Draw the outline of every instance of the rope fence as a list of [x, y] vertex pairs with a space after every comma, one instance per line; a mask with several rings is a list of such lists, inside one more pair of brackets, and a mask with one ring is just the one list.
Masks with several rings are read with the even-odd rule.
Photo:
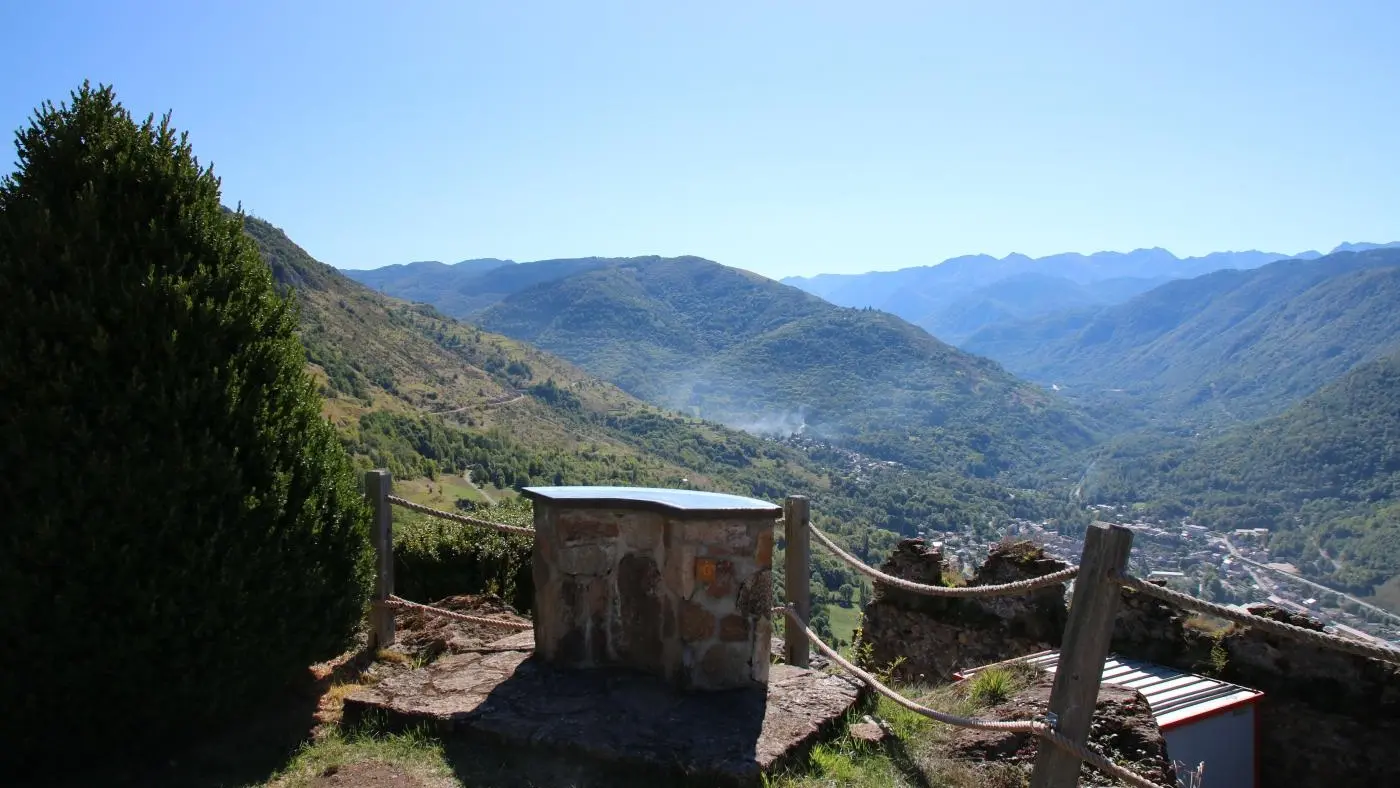
[[903, 708], [939, 722], [964, 728], [1032, 734], [1072, 754], [1085, 763], [1136, 788], [1163, 788], [1157, 784], [1060, 734], [1047, 722], [1036, 720], [1004, 721], [954, 715], [938, 711], [920, 704], [889, 688], [869, 673], [856, 666], [819, 638], [793, 608], [789, 606], [773, 610], [786, 614], [795, 626], [801, 629], [814, 647], [834, 663], [882, 695]]
[[388, 646], [395, 641], [395, 611], [407, 610], [445, 619], [512, 630], [527, 630], [533, 628], [533, 623], [473, 615], [411, 601], [394, 594], [393, 510], [394, 506], [463, 525], [487, 528], [505, 534], [534, 534], [534, 528], [494, 522], [419, 504], [392, 494], [392, 475], [386, 470], [371, 470], [365, 474], [365, 494], [373, 514], [372, 540], [376, 555], [375, 589], [370, 617], [371, 639], [377, 648]]
[[[781, 521], [786, 538], [785, 607], [773, 608], [807, 636], [784, 638], [786, 662], [798, 667], [809, 667], [809, 646], [846, 672], [905, 709], [941, 723], [971, 729], [1026, 733], [1052, 745], [1038, 749], [1031, 780], [1032, 788], [1057, 788], [1076, 785], [1083, 763], [1136, 788], [1162, 788], [1088, 746], [1090, 728], [1124, 587], [1182, 608], [1353, 655], [1400, 664], [1400, 649], [1312, 630], [1207, 601], [1142, 580], [1127, 573], [1133, 532], [1119, 525], [1096, 524], [1087, 531], [1080, 564], [1037, 577], [1002, 584], [950, 587], [915, 582], [890, 575], [861, 561], [812, 524], [806, 497], [788, 496]], [[810, 544], [813, 539], [848, 566], [877, 583], [923, 596], [972, 599], [1024, 594], [1073, 581], [1075, 587], [1046, 719], [998, 720], [954, 715], [931, 709], [897, 693], [838, 653], [806, 625], [810, 615]], [[394, 610], [410, 610], [458, 621], [515, 630], [531, 630], [533, 623], [471, 615], [406, 600], [393, 593], [392, 510], [393, 505], [455, 523], [491, 529], [504, 534], [534, 534], [533, 528], [495, 522], [421, 505], [392, 494], [388, 471], [370, 471], [366, 477], [366, 495], [374, 512], [373, 536], [377, 554], [375, 603], [371, 620], [374, 639], [381, 646], [394, 642]]]
[[489, 528], [504, 533], [534, 534], [534, 529], [530, 527], [497, 523], [456, 513], [425, 506], [394, 495], [389, 495], [385, 497], [388, 502], [409, 510], [465, 525], [471, 525]]
[[[1114, 573], [1113, 578], [1121, 585], [1183, 608], [1207, 614], [1246, 626], [1305, 641], [1313, 645], [1330, 648], [1369, 658], [1400, 664], [1400, 650], [1355, 639], [1309, 629], [1197, 598], [1189, 594], [1172, 590], [1124, 573]], [[810, 534], [821, 544], [850, 567], [880, 583], [914, 593], [935, 597], [955, 597], [972, 598], [1023, 594], [1074, 579], [1079, 573], [1079, 567], [1072, 566], [1043, 576], [999, 585], [952, 587], [923, 584], [892, 576], [870, 566], [841, 548], [818, 528], [809, 525]]]
[[383, 604], [390, 609], [415, 610], [431, 615], [447, 619], [498, 627], [521, 630], [531, 629], [534, 625], [530, 622], [523, 622], [464, 614], [442, 608], [410, 601], [392, 594]]
[[1043, 588], [1068, 582], [1078, 574], [1078, 567], [1071, 567], [1038, 577], [1004, 584], [979, 586], [949, 587], [923, 584], [892, 576], [869, 566], [859, 559], [843, 550], [813, 525], [809, 527], [811, 534], [817, 541], [852, 568], [880, 583], [918, 594], [934, 597], [987, 597], [1025, 594]]
[[[1087, 532], [1080, 564], [1039, 577], [997, 585], [952, 588], [918, 583], [886, 574], [856, 558], [811, 524], [805, 498], [795, 504], [791, 497], [786, 508], [785, 525], [789, 554], [786, 584], [788, 607], [780, 608], [808, 637], [785, 639], [789, 663], [807, 667], [808, 643], [834, 663], [902, 707], [938, 721], [966, 728], [1028, 732], [1055, 746], [1038, 750], [1031, 782], [1032, 788], [1058, 788], [1077, 785], [1080, 766], [1086, 763], [1132, 786], [1154, 787], [1154, 783], [1087, 748], [1096, 703], [1124, 587], [1172, 605], [1340, 652], [1400, 665], [1400, 649], [1309, 629], [1211, 602], [1136, 578], [1127, 572], [1133, 532], [1119, 525], [1096, 524]], [[805, 625], [811, 610], [807, 588], [809, 536], [850, 567], [878, 583], [913, 593], [936, 597], [973, 598], [1022, 594], [1074, 579], [1076, 588], [1049, 703], [1050, 720], [1000, 721], [960, 717], [931, 710], [897, 694], [838, 654]]]

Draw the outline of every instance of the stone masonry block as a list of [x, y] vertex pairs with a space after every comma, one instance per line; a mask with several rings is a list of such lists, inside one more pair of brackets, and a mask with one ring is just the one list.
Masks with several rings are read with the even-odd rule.
[[[527, 488], [525, 494], [536, 501], [536, 539], [532, 563], [536, 588], [536, 654], [546, 662], [568, 668], [625, 667], [656, 675], [681, 688], [710, 690], [767, 684], [770, 620], [775, 506], [750, 499], [735, 507], [734, 497], [675, 490], [672, 511], [654, 504], [674, 491], [644, 490], [629, 499], [630, 488]], [[711, 512], [698, 505], [708, 494], [723, 505]]]

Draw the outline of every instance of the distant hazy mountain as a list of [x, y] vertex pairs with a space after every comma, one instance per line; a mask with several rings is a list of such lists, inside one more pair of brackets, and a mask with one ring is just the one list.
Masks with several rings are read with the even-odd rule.
[[[1250, 269], [1283, 259], [1314, 259], [1322, 255], [1314, 251], [1293, 255], [1254, 251], [1214, 253], [1199, 257], [1179, 258], [1165, 249], [1155, 248], [1126, 252], [1070, 253], [1038, 258], [1015, 254], [1000, 259], [985, 255], [956, 257], [937, 265], [851, 275], [824, 274], [811, 277], [792, 277], [782, 280], [841, 306], [882, 308], [927, 329], [943, 340], [959, 345], [976, 330], [1003, 321], [1029, 318], [1079, 306], [1116, 304], [1170, 280], [1189, 278], [1224, 269]], [[1355, 251], [1383, 246], [1375, 244], [1344, 244], [1335, 251]]]
[[[486, 258], [465, 260], [451, 265], [436, 261], [426, 261], [391, 265], [375, 269], [344, 269], [340, 271], [344, 276], [385, 294], [412, 301], [431, 303], [449, 314], [454, 314], [472, 300], [470, 292], [464, 294], [459, 292], [460, 283], [490, 271], [516, 266], [514, 261]], [[446, 308], [449, 303], [457, 309]]]
[[963, 353], [899, 318], [879, 311], [842, 308], [758, 275], [694, 257], [623, 261], [518, 291], [476, 317], [482, 327], [547, 349], [647, 400], [748, 429], [803, 430], [882, 458], [963, 475], [990, 476], [1022, 463], [1036, 463], [1090, 443], [1086, 422], [1049, 392], [1017, 380], [992, 362]]
[[1170, 282], [1116, 306], [1088, 308], [984, 329], [963, 342], [967, 350], [995, 359], [1020, 376], [1063, 386], [1069, 394], [1094, 395], [1113, 390], [1137, 399], [1156, 414], [1211, 414], [1227, 420], [1253, 419], [1274, 413], [1400, 344], [1400, 248], [1375, 248], [1361, 252], [1343, 252], [1312, 260], [1284, 260], [1251, 270], [1224, 270], [1196, 278]]

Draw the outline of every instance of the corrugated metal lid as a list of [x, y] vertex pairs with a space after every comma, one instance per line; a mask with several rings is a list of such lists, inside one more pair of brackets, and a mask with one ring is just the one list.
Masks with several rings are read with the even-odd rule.
[[[1138, 690], [1146, 699], [1159, 727], [1166, 729], [1229, 707], [1256, 700], [1262, 696], [1262, 692], [1226, 682], [1153, 664], [1110, 655], [1105, 661], [1101, 682]], [[1023, 661], [1054, 674], [1059, 658], [1059, 650], [1050, 650], [996, 664], [1003, 665], [1009, 662]], [[957, 673], [957, 678], [969, 678], [989, 665]]]

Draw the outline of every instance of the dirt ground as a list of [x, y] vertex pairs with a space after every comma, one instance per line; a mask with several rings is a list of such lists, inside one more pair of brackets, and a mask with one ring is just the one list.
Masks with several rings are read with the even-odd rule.
[[341, 768], [333, 768], [314, 779], [310, 784], [314, 788], [427, 788], [422, 781], [398, 767], [376, 762], [355, 763]]

